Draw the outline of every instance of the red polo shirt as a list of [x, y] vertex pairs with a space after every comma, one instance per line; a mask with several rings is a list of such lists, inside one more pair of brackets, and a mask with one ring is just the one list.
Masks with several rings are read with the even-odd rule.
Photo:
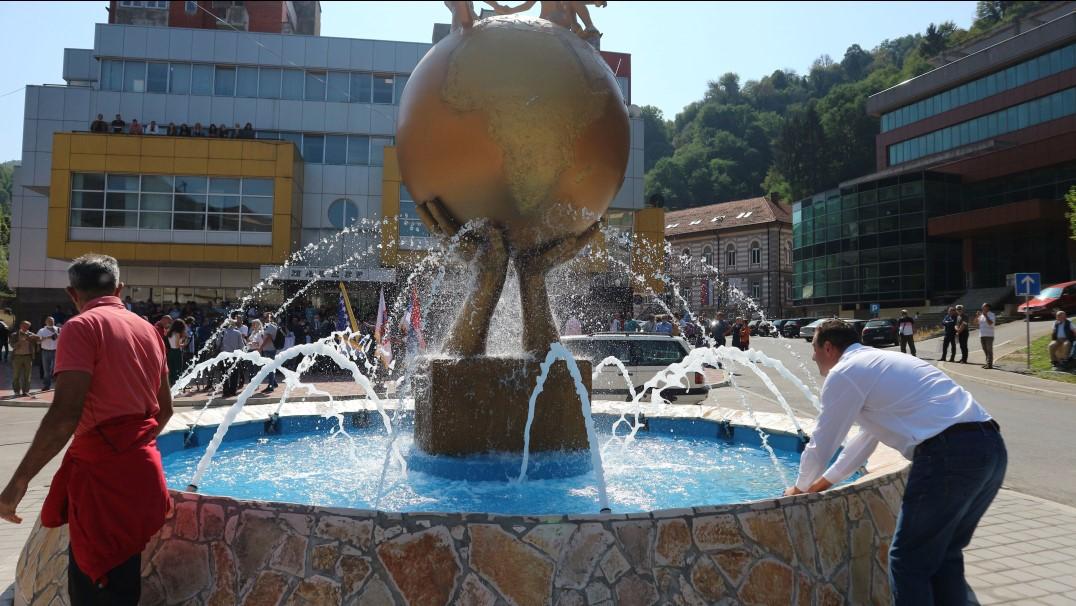
[[162, 527], [171, 504], [156, 443], [158, 406], [157, 395], [166, 368], [164, 345], [152, 326], [128, 310], [116, 296], [94, 298], [64, 328], [59, 339], [55, 373], [79, 370], [93, 375], [77, 430], [51, 485], [40, 515], [43, 527], [69, 526], [71, 550], [78, 567], [95, 582], [105, 582], [109, 571], [143, 550], [148, 540]]
[[84, 409], [76, 434], [80, 435], [111, 418], [132, 415], [155, 416], [159, 411], [157, 395], [162, 375], [168, 375], [164, 345], [153, 326], [126, 308], [117, 296], [104, 296], [88, 302], [80, 313], [65, 323], [59, 340], [54, 372], [81, 371], [92, 374], [91, 385], [85, 398]]

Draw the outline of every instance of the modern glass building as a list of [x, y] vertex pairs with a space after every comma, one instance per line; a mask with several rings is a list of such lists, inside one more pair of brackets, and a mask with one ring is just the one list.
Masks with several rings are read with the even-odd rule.
[[[89, 251], [108, 253], [120, 259], [131, 295], [161, 301], [235, 300], [296, 252], [327, 237], [336, 237], [316, 252], [306, 252], [273, 288], [286, 292], [289, 279], [304, 280], [325, 268], [343, 265], [336, 277], [352, 279], [360, 302], [400, 278], [394, 268], [416, 260], [432, 244], [396, 167], [394, 141], [400, 97], [412, 70], [432, 45], [421, 43], [335, 38], [264, 31], [236, 31], [231, 22], [242, 23], [235, 4], [203, 29], [173, 26], [187, 8], [174, 3], [118, 3], [143, 22], [152, 11], [168, 12], [159, 25], [97, 24], [93, 49], [65, 49], [62, 84], [26, 86], [22, 160], [16, 172], [9, 284], [18, 289], [18, 305], [25, 309], [50, 309], [66, 301], [67, 261]], [[87, 132], [98, 113], [109, 123], [118, 113], [126, 123], [156, 124], [162, 132], [169, 124], [233, 129], [251, 124], [252, 137], [226, 138]], [[611, 211], [630, 214], [643, 207], [642, 119], [632, 111], [632, 152], [624, 184]], [[287, 32], [299, 3], [280, 3], [265, 27]], [[603, 52], [626, 92], [630, 89], [630, 55]], [[360, 220], [388, 221], [381, 233], [369, 230], [338, 236], [342, 230]], [[372, 247], [374, 255], [354, 255]]]
[[1008, 275], [1020, 271], [1040, 272], [1044, 283], [1065, 281], [1076, 274], [1076, 243], [1069, 238], [1064, 195], [1076, 182], [1076, 15], [1070, 2], [1049, 5], [1035, 17], [1043, 24], [1015, 35], [1006, 31], [970, 47], [962, 58], [868, 98], [868, 112], [881, 118], [876, 148], [877, 171], [793, 204], [794, 302], [818, 312], [856, 311], [877, 303], [884, 307], [943, 305], [974, 289], [1005, 288]]

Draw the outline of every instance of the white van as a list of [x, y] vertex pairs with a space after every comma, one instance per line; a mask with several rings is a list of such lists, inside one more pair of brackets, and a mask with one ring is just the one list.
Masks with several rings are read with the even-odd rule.
[[[692, 349], [684, 338], [655, 333], [639, 333], [611, 332], [586, 335], [564, 336], [560, 340], [576, 357], [589, 360], [595, 366], [608, 356], [615, 356], [624, 364], [637, 391], [648, 381], [671, 364], [681, 362]], [[593, 380], [592, 395], [594, 399], [617, 399], [630, 400], [630, 392], [619, 368], [610, 364]], [[661, 392], [662, 397], [671, 402], [681, 404], [699, 404], [708, 396], [710, 389], [702, 372], [688, 373], [690, 385], [686, 387], [669, 387]], [[649, 401], [651, 395], [647, 394], [642, 401]]]

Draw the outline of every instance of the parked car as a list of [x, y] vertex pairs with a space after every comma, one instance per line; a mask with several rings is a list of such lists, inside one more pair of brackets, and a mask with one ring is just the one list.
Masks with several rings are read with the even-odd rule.
[[771, 322], [772, 330], [770, 336], [777, 337], [781, 336], [782, 332], [783, 326], [791, 320], [786, 318], [787, 319], [778, 319]]
[[758, 336], [758, 327], [762, 320], [752, 320], [748, 322], [748, 326], [750, 331], [750, 336]]
[[[609, 356], [615, 356], [623, 363], [636, 390], [642, 389], [644, 384], [673, 363], [681, 362], [692, 349], [685, 338], [653, 333], [596, 333], [589, 335], [563, 336], [560, 340], [576, 357], [589, 360], [596, 365]], [[630, 399], [630, 394], [620, 369], [613, 365], [605, 367], [593, 380], [592, 393], [596, 399], [615, 397], [621, 399]], [[706, 398], [710, 390], [703, 373], [694, 372], [688, 375], [689, 385], [665, 389], [660, 393], [666, 400], [680, 404], [699, 404]]]
[[1076, 314], [1076, 280], [1052, 285], [1041, 290], [1039, 295], [1031, 299], [1026, 303], [1021, 303], [1017, 309], [1018, 313], [1025, 314], [1025, 306], [1032, 317], [1043, 317], [1052, 318], [1059, 309], [1071, 314]]
[[899, 343], [898, 331], [898, 323], [897, 319], [889, 318], [891, 319], [874, 319], [867, 321], [862, 331], [860, 339], [863, 344], [872, 346], [889, 344], [896, 345]]
[[772, 322], [763, 320], [758, 324], [757, 331], [758, 336], [767, 336], [765, 337], [773, 336], [774, 326]]
[[782, 326], [781, 335], [787, 338], [796, 338], [800, 336], [800, 328], [806, 326], [819, 318], [797, 318], [790, 320]]
[[813, 340], [813, 335], [816, 329], [824, 322], [831, 318], [826, 318], [817, 320], [800, 328], [799, 331], [799, 336], [805, 339], [810, 344]]
[[[804, 338], [808, 343], [812, 343], [814, 334], [823, 322], [830, 319], [826, 318], [817, 320], [806, 326], [800, 328], [799, 336]], [[867, 324], [867, 320], [858, 320], [854, 319], [838, 318], [855, 329], [858, 335], [861, 335], [865, 325]]]

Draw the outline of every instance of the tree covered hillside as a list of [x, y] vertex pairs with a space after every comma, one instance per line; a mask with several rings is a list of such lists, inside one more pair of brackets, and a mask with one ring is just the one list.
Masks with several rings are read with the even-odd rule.
[[787, 203], [874, 171], [874, 139], [879, 130], [879, 120], [865, 113], [866, 97], [935, 68], [930, 61], [947, 49], [966, 43], [997, 27], [1045, 6], [1040, 2], [979, 1], [975, 21], [969, 30], [962, 30], [950, 22], [929, 26], [925, 32], [885, 41], [869, 51], [854, 43], [838, 61], [824, 54], [815, 61], [806, 75], [779, 69], [761, 79], [742, 82], [737, 73], [726, 73], [710, 83], [703, 99], [690, 104], [670, 122], [665, 120], [660, 110], [651, 106], [643, 107], [645, 130], [646, 192], [662, 194], [669, 208], [686, 208], [766, 194]]

